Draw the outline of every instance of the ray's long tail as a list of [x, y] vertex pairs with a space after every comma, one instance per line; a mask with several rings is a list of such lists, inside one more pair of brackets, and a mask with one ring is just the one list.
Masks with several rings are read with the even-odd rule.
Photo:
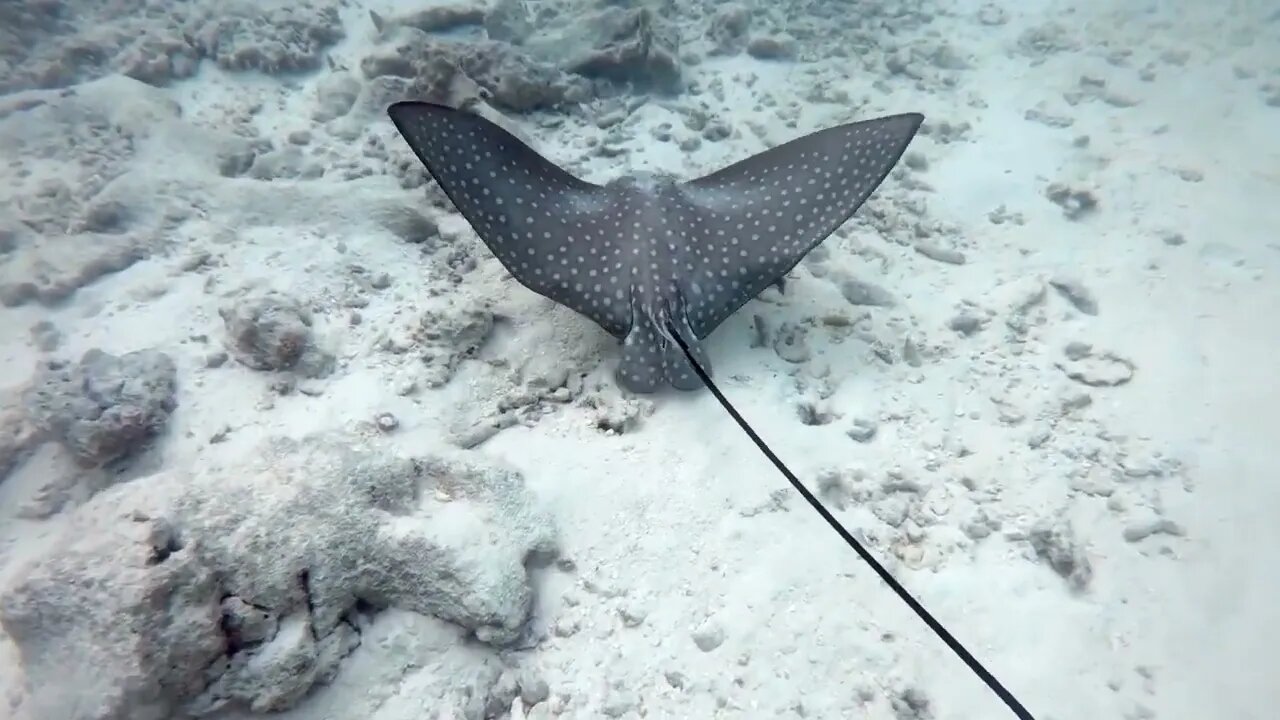
[[800, 481], [759, 436], [721, 392], [695, 357], [688, 345], [672, 325], [663, 328], [666, 336], [680, 347], [695, 372], [724, 409], [779, 471], [813, 508], [895, 593], [1003, 702], [1019, 720], [1034, 720], [1034, 716], [1023, 706], [1021, 702], [894, 578], [890, 572], [844, 527]]

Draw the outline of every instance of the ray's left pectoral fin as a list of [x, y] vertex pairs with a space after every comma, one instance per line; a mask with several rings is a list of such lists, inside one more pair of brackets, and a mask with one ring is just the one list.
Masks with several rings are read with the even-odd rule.
[[610, 191], [575, 177], [496, 124], [469, 112], [427, 102], [406, 101], [393, 104], [388, 110], [391, 119], [417, 157], [500, 263], [524, 286], [591, 319], [617, 338], [624, 337], [630, 326], [630, 313], [618, 264], [619, 246], [613, 239], [613, 219], [620, 211]]
[[743, 305], [794, 268], [806, 254], [849, 219], [887, 177], [920, 127], [923, 115], [913, 113], [889, 116], [828, 128], [781, 145], [680, 186], [679, 200], [688, 236], [700, 239], [689, 250], [697, 270], [689, 288], [689, 319], [695, 336], [703, 338]]

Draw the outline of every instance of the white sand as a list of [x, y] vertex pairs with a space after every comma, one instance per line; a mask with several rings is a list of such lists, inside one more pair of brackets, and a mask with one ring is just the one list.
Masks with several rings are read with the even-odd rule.
[[[772, 289], [725, 323], [707, 343], [719, 385], [773, 448], [814, 489], [823, 470], [842, 472], [853, 494], [837, 516], [1040, 718], [1270, 718], [1280, 703], [1274, 648], [1280, 645], [1280, 583], [1269, 550], [1280, 545], [1278, 464], [1280, 305], [1280, 108], [1266, 105], [1260, 85], [1280, 82], [1280, 21], [1264, 22], [1266, 2], [1232, 2], [1233, 10], [1151, 2], [1151, 13], [1107, 11], [1110, 4], [1008, 3], [1006, 24], [979, 23], [977, 3], [953, 2], [935, 25], [969, 68], [927, 72], [925, 81], [877, 77], [852, 58], [780, 63], [735, 56], [685, 66], [689, 78], [724, 89], [666, 103], [704, 103], [736, 132], [689, 153], [651, 138], [652, 127], [683, 122], [657, 101], [637, 110], [622, 158], [588, 155], [587, 140], [607, 133], [575, 118], [554, 129], [511, 117], [547, 156], [598, 182], [636, 168], [693, 176], [766, 147], [750, 125], [756, 123], [772, 144], [851, 117], [840, 104], [804, 101], [819, 83], [871, 101], [858, 115], [924, 111], [933, 130], [911, 144], [928, 168], [895, 173], [876, 194], [896, 237], [856, 224], [828, 240], [826, 261], [801, 264], [782, 295]], [[197, 212], [151, 257], [87, 285], [55, 309], [32, 303], [0, 310], [0, 387], [18, 392], [43, 359], [26, 328], [47, 319], [65, 336], [53, 357], [159, 348], [178, 363], [179, 405], [146, 468], [233, 463], [265, 438], [347, 428], [389, 411], [400, 423], [388, 440], [404, 452], [435, 452], [514, 387], [492, 360], [582, 370], [610, 408], [628, 408], [611, 382], [618, 351], [604, 333], [514, 284], [488, 254], [441, 299], [444, 266], [365, 216], [375, 202], [422, 203], [422, 189], [404, 190], [390, 177], [263, 181], [219, 179], [193, 126], [228, 131], [227, 117], [262, 102], [251, 124], [281, 145], [287, 132], [308, 128], [319, 73], [281, 80], [203, 66], [197, 76], [148, 93], [180, 104], [183, 117], [165, 120], [131, 171], [190, 184], [156, 203], [196, 200]], [[564, 403], [532, 425], [510, 427], [471, 451], [516, 467], [556, 519], [563, 553], [577, 569], [539, 574], [538, 643], [512, 660], [544, 678], [553, 697], [529, 710], [564, 717], [1010, 718], [1009, 713], [793, 492], [705, 391], [638, 399], [650, 411], [630, 433], [601, 433], [594, 408]], [[404, 612], [382, 615], [333, 680], [283, 716], [298, 719], [452, 717], [433, 696], [444, 657], [453, 641]], [[225, 333], [217, 311], [238, 288], [254, 281], [322, 306], [315, 329], [339, 366], [311, 392], [273, 396], [270, 375], [235, 364], [205, 368]], [[441, 388], [396, 392], [413, 362], [380, 348], [379, 339], [445, 302], [491, 304], [503, 318], [492, 339]], [[56, 535], [72, 508], [39, 520], [17, 515], [62, 464], [45, 451], [16, 468], [0, 488], [5, 582]], [[1025, 539], [1037, 522], [1069, 529], [1093, 576], [1076, 592]], [[847, 275], [884, 287], [899, 301], [845, 332], [817, 319], [860, 316], [829, 279]], [[811, 358], [796, 364], [752, 343], [752, 316], [806, 327]], [[350, 262], [391, 277], [351, 327], [341, 300]], [[1083, 365], [1103, 373], [1132, 364], [1132, 380], [1114, 387], [1086, 387], [1063, 372], [1068, 342], [1093, 346]], [[1025, 29], [1059, 21], [1081, 46], [1041, 56], [1017, 49]], [[331, 54], [354, 68], [373, 39], [363, 8], [343, 10], [349, 36]], [[1073, 221], [1045, 193], [1051, 182], [1093, 193], [1098, 209]], [[912, 224], [941, 227], [928, 242], [963, 252], [964, 265], [937, 262], [912, 248]], [[0, 681], [21, 714], [22, 676], [15, 648], [1, 644]], [[1078, 312], [1048, 280], [1073, 277], [1097, 299], [1097, 315]], [[919, 366], [876, 359], [878, 346], [897, 354], [908, 337], [924, 352]], [[407, 158], [388, 121], [370, 114], [368, 134]], [[985, 320], [967, 337], [947, 325], [965, 307]], [[931, 715], [893, 705], [908, 687], [927, 697]], [[825, 425], [804, 425], [797, 406], [808, 401], [833, 418]], [[760, 97], [803, 108], [790, 128]], [[1021, 343], [1006, 325], [1035, 293]], [[1067, 101], [1083, 76], [1105, 80], [1105, 90]], [[859, 418], [878, 428], [865, 444], [845, 435]], [[1073, 121], [1064, 129], [1026, 118], [1030, 108]], [[343, 143], [315, 124], [316, 141], [350, 158]], [[203, 270], [183, 271], [183, 260], [202, 250], [214, 258]], [[970, 125], [952, 142], [938, 141], [941, 123]], [[441, 225], [473, 244], [471, 232], [454, 215]], [[720, 632], [724, 643], [705, 653], [693, 638]], [[1137, 534], [1164, 518], [1182, 534]], [[991, 221], [998, 207], [1022, 220]], [[990, 535], [972, 529], [990, 517]]]

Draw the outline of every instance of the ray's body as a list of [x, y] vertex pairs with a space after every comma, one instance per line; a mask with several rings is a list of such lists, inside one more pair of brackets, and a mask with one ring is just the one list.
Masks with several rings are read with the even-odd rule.
[[683, 182], [666, 175], [635, 175], [596, 185], [572, 176], [496, 125], [472, 113], [426, 102], [399, 102], [389, 108], [390, 117], [413, 151], [494, 255], [526, 287], [593, 320], [624, 344], [616, 380], [632, 392], [653, 392], [665, 384], [689, 391], [703, 385], [671, 333], [678, 333], [700, 366], [709, 371], [710, 365], [699, 343], [741, 306], [781, 278], [852, 215], [889, 174], [924, 119], [914, 112], [826, 128], [760, 153], [698, 179]]

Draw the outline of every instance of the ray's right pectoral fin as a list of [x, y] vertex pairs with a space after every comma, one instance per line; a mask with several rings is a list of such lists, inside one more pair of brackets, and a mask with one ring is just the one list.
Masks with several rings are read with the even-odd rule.
[[699, 277], [705, 292], [697, 298], [691, 319], [697, 337], [704, 337], [740, 307], [770, 285], [779, 282], [802, 258], [847, 220], [863, 204], [889, 174], [920, 127], [923, 117], [915, 112], [872, 119], [824, 129], [770, 149], [682, 185], [682, 201], [688, 205], [686, 231], [699, 236], [698, 250], [702, 257], [724, 264], [721, 277]]

